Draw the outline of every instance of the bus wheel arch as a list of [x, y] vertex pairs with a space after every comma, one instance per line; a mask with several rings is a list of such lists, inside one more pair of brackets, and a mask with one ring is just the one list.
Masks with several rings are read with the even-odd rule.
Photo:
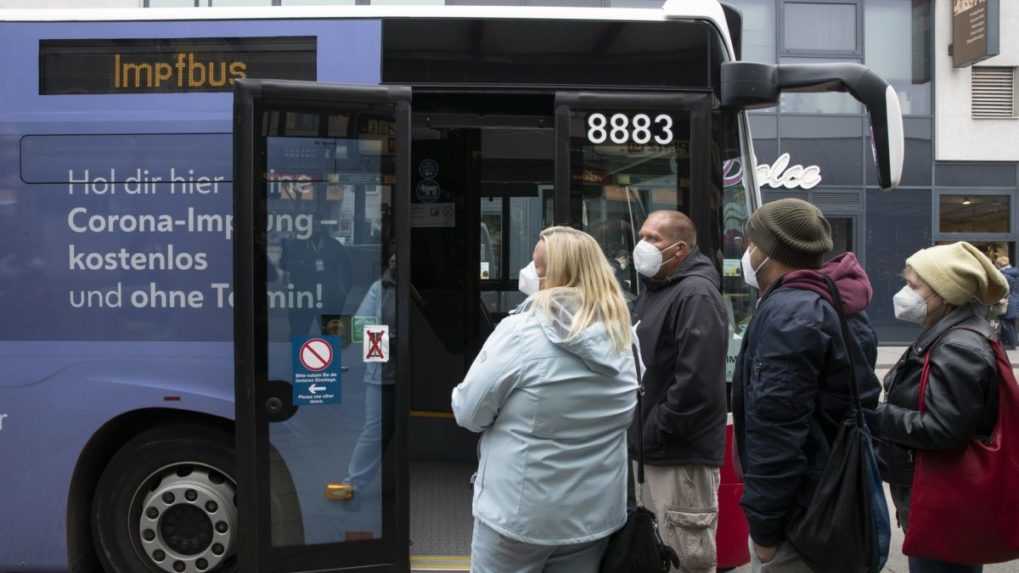
[[[123, 500], [110, 493], [110, 476], [103, 485], [104, 472], [113, 464], [111, 475], [126, 471], [137, 480], [137, 484], [127, 477], [118, 485], [131, 490], [123, 495], [132, 498], [143, 482], [139, 475], [150, 476], [154, 465], [169, 466], [179, 458], [180, 462], [188, 461], [200, 469], [194, 476], [198, 488], [218, 499], [229, 496], [229, 491], [216, 492], [216, 484], [209, 481], [208, 476], [218, 483], [221, 473], [231, 485], [236, 482], [235, 470], [233, 422], [228, 419], [195, 412], [155, 408], [128, 412], [108, 422], [94, 434], [80, 455], [74, 471], [69, 494], [67, 520], [69, 570], [73, 573], [100, 573], [104, 566], [116, 567], [109, 560], [126, 559], [125, 555], [111, 554], [111, 535], [102, 540], [101, 527], [124, 531], [127, 513], [116, 514], [117, 525], [97, 521], [99, 505]], [[291, 503], [280, 511], [292, 530], [281, 533], [285, 538], [298, 537], [303, 543], [303, 530], [292, 523], [301, 524], [299, 507]], [[283, 464], [273, 464], [276, 473], [282, 467], [282, 474], [274, 476], [274, 482], [294, 486]], [[129, 530], [137, 533], [130, 542], [137, 545], [142, 539], [138, 523], [131, 523]], [[167, 446], [168, 451], [151, 449], [153, 439]], [[188, 484], [167, 482], [162, 485], [171, 488]], [[112, 519], [113, 512], [105, 511], [100, 519]], [[295, 494], [284, 486], [281, 497]], [[221, 571], [210, 564], [208, 571]], [[134, 573], [138, 566], [134, 563], [130, 569]], [[118, 550], [125, 551], [125, 546], [121, 545]], [[133, 499], [126, 503], [132, 507]]]

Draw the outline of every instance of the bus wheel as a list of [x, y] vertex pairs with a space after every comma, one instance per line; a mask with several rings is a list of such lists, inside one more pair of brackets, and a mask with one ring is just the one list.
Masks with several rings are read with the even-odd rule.
[[[236, 497], [234, 442], [232, 434], [212, 427], [196, 425], [176, 425], [149, 430], [137, 436], [121, 448], [105, 468], [95, 492], [92, 509], [92, 527], [97, 553], [107, 573], [233, 573], [237, 571], [236, 547], [239, 524]], [[278, 516], [290, 523], [300, 523], [300, 512], [293, 502], [280, 504], [273, 498], [273, 509], [297, 515]], [[288, 471], [283, 482], [290, 487], [278, 493], [280, 498], [295, 500]], [[288, 531], [303, 538], [303, 531]]]

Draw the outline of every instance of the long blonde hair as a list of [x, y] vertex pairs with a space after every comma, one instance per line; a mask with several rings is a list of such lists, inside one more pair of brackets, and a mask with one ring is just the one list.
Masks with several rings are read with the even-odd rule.
[[546, 251], [545, 288], [535, 295], [534, 305], [550, 314], [554, 298], [566, 291], [579, 296], [580, 306], [573, 319], [569, 336], [575, 337], [594, 323], [602, 322], [617, 351], [626, 350], [632, 343], [631, 318], [621, 290], [609, 263], [595, 239], [585, 232], [562, 226], [554, 226], [546, 229], [540, 233], [540, 239], [545, 242]]

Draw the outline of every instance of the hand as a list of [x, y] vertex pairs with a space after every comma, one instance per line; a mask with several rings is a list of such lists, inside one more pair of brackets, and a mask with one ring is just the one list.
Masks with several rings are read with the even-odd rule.
[[770, 562], [774, 558], [777, 553], [778, 547], [766, 547], [754, 543], [754, 550], [759, 560], [763, 563]]

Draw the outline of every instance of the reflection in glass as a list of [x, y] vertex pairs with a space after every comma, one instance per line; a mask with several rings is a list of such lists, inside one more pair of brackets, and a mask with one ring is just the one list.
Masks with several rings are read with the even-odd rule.
[[730, 328], [726, 367], [726, 380], [731, 382], [734, 372], [736, 358], [740, 350], [745, 332], [752, 316], [756, 300], [756, 293], [743, 281], [740, 261], [746, 248], [744, 232], [750, 213], [750, 194], [752, 190], [748, 188], [744, 166], [751, 163], [744, 157], [740, 145], [737, 116], [733, 113], [715, 113], [713, 120], [716, 142], [717, 156], [713, 155], [712, 160], [721, 162], [721, 169], [713, 174], [713, 184], [721, 187], [722, 191], [720, 232], [722, 239], [720, 250], [723, 299], [725, 303]]
[[942, 194], [939, 198], [939, 232], [944, 233], [1010, 233], [1010, 195], [956, 195]]
[[502, 280], [503, 242], [503, 203], [501, 198], [491, 197], [482, 197], [481, 202], [481, 239], [480, 276], [481, 280]]
[[[289, 419], [270, 424], [270, 444], [279, 457], [270, 474], [274, 545], [332, 543], [381, 537], [383, 521], [381, 456], [391, 432], [397, 332], [395, 296], [396, 281], [394, 245], [391, 235], [391, 193], [395, 178], [395, 142], [392, 118], [375, 116], [367, 112], [331, 114], [267, 111], [263, 116], [267, 210], [268, 372], [273, 384], [283, 384], [297, 408]], [[388, 362], [366, 363], [362, 355], [365, 336], [375, 336], [381, 327], [388, 328]], [[298, 505], [305, 539], [288, 539], [286, 525], [276, 526], [290, 515], [285, 507]], [[325, 365], [320, 383], [301, 383], [320, 366], [314, 359]], [[316, 341], [311, 363], [305, 353], [311, 341]]]

